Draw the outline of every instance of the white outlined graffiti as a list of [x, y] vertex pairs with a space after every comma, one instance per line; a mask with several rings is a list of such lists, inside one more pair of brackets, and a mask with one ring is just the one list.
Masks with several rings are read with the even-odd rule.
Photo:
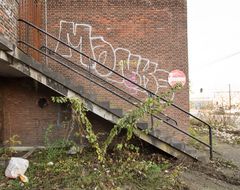
[[[152, 62], [148, 59], [144, 58], [140, 55], [132, 54], [129, 49], [118, 47], [114, 48], [112, 44], [107, 41], [101, 36], [92, 36], [92, 26], [88, 24], [81, 24], [65, 21], [60, 21], [59, 39], [66, 42], [69, 45], [77, 49], [86, 54], [90, 57], [96, 60], [112, 69], [120, 74], [145, 88], [149, 89], [158, 94], [160, 88], [165, 88], [169, 87], [167, 79], [169, 72], [163, 69], [161, 69], [159, 63]], [[124, 80], [120, 77], [116, 77], [111, 71], [101, 69], [101, 66], [95, 63], [91, 67], [98, 75], [107, 79], [107, 80], [115, 83], [124, 84], [127, 88], [131, 89], [131, 93], [136, 93], [141, 90], [132, 84], [128, 81]], [[80, 64], [86, 67], [88, 67], [89, 60], [78, 54], [77, 57], [74, 55], [74, 51], [67, 47], [62, 45], [58, 42], [55, 48], [55, 51], [65, 57], [70, 58], [77, 58]], [[123, 66], [120, 66], [119, 62], [127, 63]], [[130, 64], [135, 63], [137, 64]]]

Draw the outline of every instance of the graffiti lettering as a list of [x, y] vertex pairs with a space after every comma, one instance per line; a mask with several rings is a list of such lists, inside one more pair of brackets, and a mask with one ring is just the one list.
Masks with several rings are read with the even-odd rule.
[[[159, 63], [152, 62], [148, 59], [144, 58], [140, 55], [137, 55], [130, 52], [130, 50], [120, 47], [114, 48], [112, 44], [107, 41], [101, 36], [93, 36], [92, 31], [92, 26], [88, 24], [80, 24], [72, 22], [60, 21], [59, 39], [65, 41], [69, 45], [77, 49], [103, 64], [139, 85], [151, 90], [156, 93], [158, 93], [160, 88], [165, 88], [169, 87], [167, 79], [169, 72], [163, 69], [161, 69]], [[100, 76], [105, 78], [110, 81], [116, 83], [123, 84], [133, 92], [143, 91], [138, 88], [133, 84], [115, 75], [110, 71], [101, 69], [101, 66], [95, 63], [92, 67], [94, 71]], [[76, 58], [73, 51], [69, 48], [58, 43], [56, 46], [55, 51], [61, 54], [62, 56], [70, 58]], [[87, 67], [88, 61], [82, 55], [78, 55], [77, 59], [81, 65]]]

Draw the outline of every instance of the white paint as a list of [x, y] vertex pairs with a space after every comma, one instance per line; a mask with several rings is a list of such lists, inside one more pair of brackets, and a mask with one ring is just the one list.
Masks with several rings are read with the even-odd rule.
[[[86, 54], [92, 58], [98, 61], [127, 78], [148, 89], [150, 85], [153, 92], [158, 93], [160, 88], [169, 88], [167, 78], [161, 78], [163, 73], [168, 76], [169, 72], [163, 69], [161, 69], [159, 63], [152, 62], [148, 59], [144, 58], [140, 55], [132, 54], [130, 50], [120, 47], [114, 48], [112, 44], [107, 41], [101, 36], [93, 36], [92, 31], [92, 26], [88, 24], [80, 24], [72, 22], [61, 20], [59, 34], [58, 39], [66, 41], [68, 45]], [[98, 68], [103, 68], [95, 63], [92, 66], [94, 72], [98, 75], [112, 82], [120, 84], [124, 84], [127, 88], [131, 89], [131, 93], [136, 93], [139, 91], [145, 92], [140, 89], [133, 84], [129, 84], [130, 82], [123, 79], [116, 79], [115, 74], [110, 71], [105, 70], [104, 72]], [[67, 58], [73, 58], [73, 51], [71, 48], [67, 48], [63, 46], [58, 42], [56, 46], [55, 51]], [[127, 55], [126, 62], [126, 66], [122, 67], [117, 72], [117, 53], [121, 52]], [[81, 55], [80, 55], [78, 64], [88, 67], [89, 62]], [[133, 62], [131, 58], [137, 59], [137, 67], [132, 67], [131, 63]], [[78, 33], [79, 31], [83, 31], [83, 33]], [[88, 48], [86, 45], [83, 44], [88, 44]]]
[[168, 81], [170, 85], [170, 86], [174, 87], [176, 84], [180, 84], [180, 85], [184, 86], [186, 82], [186, 77], [184, 72], [180, 70], [174, 70], [170, 72], [168, 77]]

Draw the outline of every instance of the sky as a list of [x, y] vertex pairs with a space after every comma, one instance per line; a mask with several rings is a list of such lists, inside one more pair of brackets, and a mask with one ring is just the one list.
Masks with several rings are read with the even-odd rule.
[[188, 8], [188, 41], [189, 63], [189, 69], [190, 87], [192, 94], [196, 95], [200, 94], [200, 88], [202, 88], [204, 93], [216, 91], [227, 91], [230, 83], [232, 91], [240, 91], [240, 0], [187, 0]]

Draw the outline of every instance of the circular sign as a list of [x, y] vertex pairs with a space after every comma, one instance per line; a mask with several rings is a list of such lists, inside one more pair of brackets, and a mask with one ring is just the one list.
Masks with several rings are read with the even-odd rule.
[[186, 81], [186, 77], [184, 73], [185, 72], [183, 72], [180, 70], [174, 70], [170, 72], [168, 78], [168, 82], [171, 87], [173, 87], [177, 84], [179, 84], [183, 86], [185, 85]]

